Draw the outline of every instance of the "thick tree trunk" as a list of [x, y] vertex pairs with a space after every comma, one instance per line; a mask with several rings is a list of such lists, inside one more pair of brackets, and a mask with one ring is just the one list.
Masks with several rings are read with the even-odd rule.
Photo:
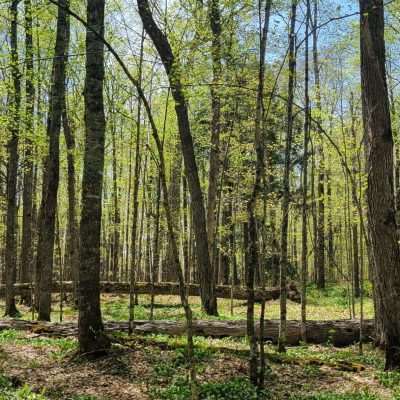
[[6, 296], [5, 315], [15, 317], [18, 313], [15, 303], [13, 288], [16, 278], [17, 256], [17, 193], [18, 155], [19, 130], [20, 118], [21, 90], [20, 73], [18, 65], [18, 31], [17, 27], [18, 11], [18, 0], [12, 0], [10, 5], [11, 23], [10, 38], [11, 36], [11, 62], [12, 84], [8, 106], [9, 112], [9, 129], [8, 150], [7, 173], [7, 205], [6, 228], [5, 266]]
[[51, 295], [55, 233], [55, 227], [58, 189], [59, 183], [59, 144], [62, 114], [65, 94], [65, 73], [69, 40], [69, 17], [64, 7], [68, 7], [68, 0], [62, 0], [58, 9], [57, 28], [52, 74], [52, 81], [49, 102], [49, 109], [47, 125], [48, 149], [44, 167], [42, 189], [42, 197], [40, 211], [36, 270], [38, 315], [38, 319], [49, 321], [51, 312]]
[[102, 211], [102, 199], [104, 160], [105, 124], [103, 93], [104, 71], [104, 48], [103, 43], [91, 29], [94, 30], [103, 37], [104, 31], [104, 14], [105, 0], [87, 0], [87, 23], [91, 28], [86, 30], [86, 62], [85, 99], [85, 124], [86, 130], [85, 141], [84, 164], [82, 187], [82, 207], [80, 229], [80, 242], [81, 242], [78, 296], [79, 304], [79, 353], [90, 353], [103, 352], [108, 349], [110, 344], [108, 339], [104, 334], [100, 305], [100, 242]]
[[393, 140], [386, 78], [384, 28], [384, 6], [382, 0], [360, 0], [361, 70], [363, 116], [366, 145], [368, 181], [367, 194], [369, 229], [373, 260], [375, 269], [374, 280], [376, 287], [376, 293], [379, 298], [376, 313], [380, 315], [386, 347], [386, 369], [400, 369], [400, 254], [395, 213], [395, 202], [393, 180]]
[[152, 40], [160, 56], [169, 79], [172, 94], [174, 99], [180, 137], [185, 167], [185, 171], [191, 196], [195, 236], [196, 236], [196, 253], [199, 266], [202, 306], [206, 313], [210, 315], [217, 315], [217, 302], [214, 293], [214, 279], [209, 279], [214, 275], [209, 253], [206, 223], [206, 216], [194, 150], [193, 139], [191, 133], [187, 106], [180, 78], [181, 74], [179, 63], [175, 58], [167, 38], [157, 25], [154, 20], [148, 0], [138, 0], [139, 13], [144, 27], [146, 31]]

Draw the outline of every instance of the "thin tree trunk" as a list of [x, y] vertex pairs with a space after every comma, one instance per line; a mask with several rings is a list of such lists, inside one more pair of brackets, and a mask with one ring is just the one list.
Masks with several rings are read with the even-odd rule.
[[[113, 256], [113, 265], [112, 276], [114, 281], [117, 281], [119, 273], [120, 233], [120, 226], [121, 222], [119, 206], [119, 193], [118, 182], [117, 159], [117, 150], [116, 133], [116, 129], [114, 120], [111, 127], [112, 147], [112, 170], [113, 192]], [[116, 118], [113, 114], [111, 118]]]
[[[142, 101], [139, 97], [137, 106], [136, 137], [135, 157], [134, 174], [133, 197], [133, 211], [132, 220], [131, 243], [131, 251], [132, 249], [130, 267], [130, 282], [131, 286], [129, 304], [129, 318], [130, 332], [133, 328], [134, 314], [135, 298], [134, 287], [136, 279], [136, 271], [138, 266], [137, 261], [137, 236], [138, 214], [138, 209], [139, 205], [138, 203], [139, 187], [140, 171], [141, 157], [140, 153], [141, 143], [141, 120], [142, 116], [141, 113]], [[142, 29], [140, 49], [138, 84], [141, 85], [142, 77], [143, 55], [144, 33]]]
[[307, 9], [306, 14], [305, 49], [305, 109], [304, 134], [304, 150], [302, 172], [303, 179], [302, 184], [302, 245], [301, 268], [301, 332], [303, 341], [307, 342], [306, 321], [306, 313], [307, 295], [306, 297], [308, 274], [308, 244], [307, 240], [308, 224], [307, 214], [308, 176], [308, 152], [310, 128], [310, 109], [309, 86], [309, 39], [308, 39], [311, 15], [310, 0], [307, 0], [306, 5]]
[[17, 257], [17, 188], [18, 162], [19, 159], [18, 152], [20, 115], [21, 91], [20, 73], [18, 65], [18, 30], [17, 26], [18, 12], [18, 0], [12, 0], [10, 5], [11, 23], [10, 38], [11, 36], [11, 63], [12, 85], [9, 95], [8, 109], [10, 118], [8, 127], [9, 131], [7, 171], [7, 205], [6, 228], [5, 270], [6, 292], [5, 316], [14, 317], [18, 315], [18, 311], [16, 307], [13, 289], [13, 285], [16, 279]]
[[[317, 287], [322, 290], [325, 286], [325, 197], [325, 167], [323, 141], [322, 141], [316, 145], [318, 160], [318, 183], [317, 187], [318, 199], [317, 235], [316, 239], [315, 256], [315, 268], [317, 272]], [[317, 114], [316, 118], [320, 125], [322, 118], [321, 96], [320, 83], [320, 70], [318, 48], [318, 32], [317, 28], [318, 24], [318, 0], [314, 0], [313, 40], [313, 61], [316, 97], [316, 110]], [[320, 130], [318, 126], [317, 128], [318, 132]]]
[[[26, 90], [25, 129], [25, 165], [23, 181], [23, 221], [22, 232], [21, 255], [21, 282], [30, 282], [32, 278], [33, 256], [32, 214], [33, 210], [33, 172], [34, 168], [33, 157], [33, 143], [32, 139], [34, 136], [34, 111], [35, 97], [33, 56], [32, 17], [32, 7], [31, 0], [24, 0], [25, 12], [25, 40]], [[31, 295], [21, 297], [21, 301], [25, 304], [30, 305], [31, 301]]]
[[281, 237], [280, 279], [281, 296], [280, 297], [280, 320], [279, 341], [278, 348], [280, 352], [285, 351], [286, 339], [287, 299], [286, 300], [287, 282], [288, 246], [288, 230], [289, 214], [290, 192], [290, 182], [291, 156], [293, 133], [293, 111], [294, 91], [296, 67], [296, 56], [295, 52], [296, 30], [295, 32], [296, 24], [297, 0], [292, 0], [291, 11], [291, 17], [289, 39], [289, 76], [288, 89], [287, 112], [287, 131], [285, 149], [285, 162], [283, 184], [282, 214]]
[[185, 164], [185, 171], [191, 196], [191, 200], [196, 241], [196, 249], [197, 261], [199, 265], [202, 307], [208, 315], [217, 315], [217, 300], [214, 293], [214, 279], [209, 279], [214, 275], [208, 247], [208, 240], [206, 224], [206, 216], [198, 171], [194, 151], [193, 140], [190, 127], [187, 105], [180, 78], [181, 74], [179, 63], [175, 58], [167, 38], [165, 34], [161, 31], [155, 22], [152, 14], [148, 0], [137, 0], [139, 12], [144, 27], [147, 33], [148, 33], [160, 56], [169, 79], [172, 94], [175, 101], [175, 107], [178, 123], [178, 128], [181, 140], [182, 151]]
[[[355, 298], [360, 298], [360, 273], [359, 250], [357, 211], [357, 205], [356, 203], [357, 199], [353, 197], [353, 206], [354, 210], [353, 213], [352, 228], [353, 258], [353, 280], [354, 294]], [[358, 171], [357, 160], [358, 159], [357, 152], [358, 147], [357, 144], [357, 137], [355, 123], [356, 125], [356, 118], [354, 110], [354, 103], [353, 96], [352, 94], [350, 103], [351, 123], [352, 145], [352, 169], [353, 177], [352, 179], [354, 183], [358, 181], [356, 179]]]
[[217, 201], [217, 194], [220, 171], [220, 144], [221, 122], [221, 102], [219, 85], [222, 73], [221, 56], [221, 35], [222, 31], [220, 9], [219, 0], [211, 0], [209, 4], [209, 18], [212, 34], [212, 47], [211, 51], [212, 59], [213, 81], [211, 87], [211, 107], [212, 111], [211, 132], [211, 142], [209, 170], [208, 189], [207, 218], [207, 227], [210, 259], [214, 266], [214, 270], [217, 270], [215, 263], [217, 247], [216, 246], [216, 235], [217, 215], [216, 211]]
[[62, 116], [63, 128], [64, 136], [67, 149], [67, 181], [68, 203], [68, 222], [67, 249], [68, 253], [67, 258], [69, 262], [69, 267], [74, 283], [74, 299], [77, 304], [77, 299], [79, 264], [79, 230], [77, 221], [76, 198], [76, 183], [75, 160], [75, 138], [69, 121], [66, 100], [66, 96], [64, 96]]

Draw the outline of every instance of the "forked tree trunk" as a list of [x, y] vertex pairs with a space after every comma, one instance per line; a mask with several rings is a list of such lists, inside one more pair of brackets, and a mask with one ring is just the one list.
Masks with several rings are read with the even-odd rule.
[[393, 180], [393, 142], [386, 76], [385, 59], [384, 20], [384, 9], [383, 0], [360, 0], [361, 69], [362, 98], [364, 130], [366, 145], [368, 181], [367, 192], [369, 231], [372, 248], [372, 254], [375, 270], [374, 281], [379, 299], [376, 312], [381, 318], [386, 350], [386, 370], [400, 369], [400, 255], [395, 214], [395, 202]]

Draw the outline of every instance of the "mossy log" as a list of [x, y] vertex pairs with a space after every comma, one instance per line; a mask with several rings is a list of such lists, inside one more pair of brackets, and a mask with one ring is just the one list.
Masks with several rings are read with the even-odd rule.
[[[360, 322], [356, 320], [339, 320], [335, 321], [307, 321], [307, 333], [308, 343], [319, 344], [331, 343], [335, 346], [341, 347], [350, 345], [359, 341], [359, 334]], [[18, 320], [2, 320], [0, 324], [0, 330], [8, 329], [25, 330], [38, 334], [53, 336], [75, 336], [77, 332], [77, 323], [47, 323]], [[244, 337], [246, 333], [246, 321], [222, 321], [194, 320], [193, 325], [194, 335], [217, 338], [228, 337]], [[134, 334], [164, 334], [176, 336], [185, 335], [185, 323], [180, 321], [147, 321], [141, 320], [135, 322]], [[292, 345], [298, 345], [301, 341], [300, 322], [292, 320], [287, 322], [287, 344]], [[279, 320], [267, 320], [265, 324], [265, 331], [264, 340], [274, 343], [278, 340]], [[128, 332], [128, 322], [114, 322], [108, 321], [104, 323], [106, 332]], [[367, 320], [363, 322], [364, 341], [371, 341], [374, 334], [374, 320]], [[257, 324], [256, 329], [258, 334], [259, 328]]]
[[[102, 293], [125, 294], [129, 293], [130, 287], [129, 283], [125, 282], [108, 282], [104, 281], [100, 283], [100, 289]], [[271, 287], [263, 289], [256, 289], [255, 294], [255, 300], [259, 303], [263, 298], [267, 301], [278, 299], [280, 295], [280, 291], [279, 287]], [[179, 285], [176, 283], [166, 283], [158, 283], [154, 285], [154, 295], [179, 295]], [[300, 302], [300, 294], [295, 284], [290, 282], [287, 289], [288, 299], [298, 303]], [[135, 292], [138, 294], [150, 294], [153, 289], [151, 283], [145, 282], [136, 283]], [[231, 286], [225, 286], [221, 285], [216, 287], [216, 294], [218, 298], [231, 298]], [[233, 288], [233, 298], [237, 300], [247, 300], [247, 292], [245, 288], [237, 286]], [[27, 283], [18, 283], [14, 285], [16, 295], [21, 295], [31, 290], [31, 284]], [[199, 285], [195, 284], [189, 284], [188, 289], [190, 296], [199, 296]], [[64, 293], [71, 293], [73, 290], [73, 282], [67, 281], [62, 283], [62, 289]], [[52, 293], [58, 293], [62, 290], [59, 282], [53, 282]], [[5, 290], [5, 285], [0, 285], [0, 294], [4, 296]]]

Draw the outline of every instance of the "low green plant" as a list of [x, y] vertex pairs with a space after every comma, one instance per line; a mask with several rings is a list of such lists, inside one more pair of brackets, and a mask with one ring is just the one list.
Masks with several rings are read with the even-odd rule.
[[[221, 383], [207, 383], [203, 384], [198, 388], [200, 400], [267, 400], [271, 398], [267, 391], [259, 391], [245, 378], [237, 378]], [[190, 387], [186, 380], [182, 379], [178, 379], [165, 389], [157, 389], [153, 391], [151, 395], [154, 400], [187, 400], [191, 398], [191, 394]]]
[[372, 394], [367, 391], [362, 391], [364, 392], [344, 393], [345, 394], [329, 393], [330, 392], [308, 395], [292, 395], [289, 400], [380, 400], [376, 395]]
[[393, 389], [397, 389], [396, 388], [400, 390], [400, 372], [390, 371], [379, 371], [376, 376], [380, 384], [381, 384], [387, 388]]

